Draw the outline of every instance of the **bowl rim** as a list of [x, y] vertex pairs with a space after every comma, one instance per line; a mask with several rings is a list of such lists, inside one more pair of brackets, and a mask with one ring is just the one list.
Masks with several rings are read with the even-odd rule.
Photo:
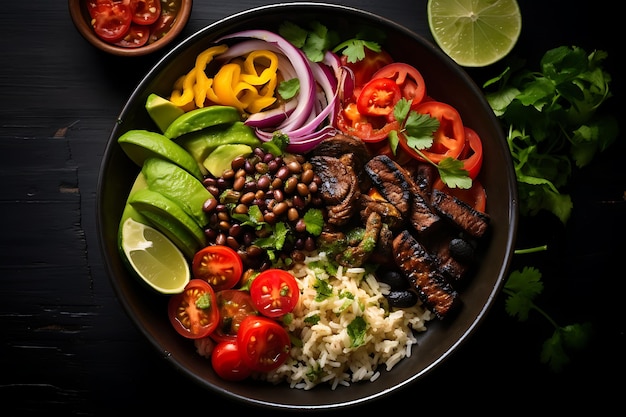
[[[416, 382], [420, 378], [428, 374], [455, 352], [468, 340], [493, 306], [496, 297], [504, 284], [504, 277], [511, 264], [517, 230], [518, 217], [517, 200], [517, 189], [510, 152], [506, 148], [500, 156], [506, 160], [505, 165], [511, 167], [511, 171], [506, 180], [507, 191], [511, 197], [506, 215], [509, 221], [501, 265], [495, 283], [489, 292], [485, 302], [476, 314], [471, 323], [439, 357], [419, 372], [391, 387], [353, 399], [343, 400], [334, 403], [310, 404], [278, 403], [244, 396], [211, 384], [192, 371], [168, 352], [163, 352], [163, 348], [136, 316], [132, 305], [125, 297], [119, 282], [114, 279], [115, 272], [109, 262], [104, 262], [112, 285], [125, 311], [139, 330], [150, 342], [177, 370], [196, 383], [232, 400], [241, 401], [249, 405], [272, 409], [307, 411], [314, 411], [344, 408], [371, 402]], [[478, 88], [464, 69], [456, 64], [435, 45], [422, 36], [391, 20], [368, 11], [349, 6], [326, 3], [306, 2], [294, 2], [263, 5], [238, 12], [218, 20], [200, 29], [182, 41], [158, 61], [139, 83], [124, 106], [108, 140], [99, 173], [96, 208], [99, 240], [104, 260], [107, 260], [107, 247], [112, 245], [104, 238], [102, 199], [107, 167], [114, 151], [114, 146], [122, 115], [129, 111], [133, 98], [137, 97], [163, 67], [175, 59], [181, 53], [205, 37], [210, 37], [212, 32], [236, 23], [240, 20], [261, 12], [275, 11], [280, 13], [284, 11], [291, 12], [309, 8], [322, 12], [336, 12], [356, 14], [360, 17], [381, 23], [423, 44], [422, 46], [454, 67], [454, 71], [477, 92]], [[479, 99], [488, 107], [486, 99], [481, 95]], [[491, 114], [492, 121], [496, 122], [495, 115]], [[504, 140], [504, 131], [498, 134]]]
[[113, 55], [125, 57], [148, 55], [164, 47], [169, 44], [178, 37], [188, 23], [193, 7], [193, 0], [181, 0], [181, 6], [174, 25], [165, 37], [159, 39], [152, 43], [136, 48], [127, 48], [114, 45], [103, 40], [98, 37], [88, 23], [85, 6], [87, 0], [68, 0], [68, 7], [71, 18], [74, 25], [83, 38], [98, 49]]

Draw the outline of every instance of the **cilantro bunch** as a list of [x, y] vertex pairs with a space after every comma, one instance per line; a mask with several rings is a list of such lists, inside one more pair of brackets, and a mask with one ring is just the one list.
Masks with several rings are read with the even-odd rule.
[[[603, 51], [594, 51], [590, 54], [578, 47], [561, 46], [547, 51], [541, 58], [539, 71], [530, 71], [521, 60], [514, 61], [498, 76], [484, 83], [487, 100], [507, 131], [507, 140], [513, 160], [518, 184], [520, 211], [521, 215], [533, 215], [543, 209], [550, 211], [564, 223], [568, 220], [573, 206], [570, 196], [564, 191], [572, 174], [573, 166], [581, 168], [587, 165], [597, 153], [605, 150], [616, 140], [618, 131], [616, 118], [598, 112], [600, 107], [611, 95], [609, 87], [611, 78], [602, 65], [608, 54]], [[488, 87], [496, 87], [496, 91], [488, 91]]]

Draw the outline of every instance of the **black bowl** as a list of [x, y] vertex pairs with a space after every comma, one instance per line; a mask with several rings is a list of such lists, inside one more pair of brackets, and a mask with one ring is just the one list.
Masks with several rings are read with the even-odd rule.
[[[304, 3], [291, 3], [266, 6], [242, 12], [219, 21], [195, 33], [162, 58], [139, 84], [124, 107], [108, 141], [100, 172], [97, 199], [97, 211], [100, 242], [108, 273], [115, 291], [126, 312], [153, 346], [160, 351], [164, 358], [194, 381], [216, 393], [247, 404], [291, 410], [310, 410], [333, 409], [373, 401], [416, 381], [435, 369], [466, 341], [485, 317], [502, 286], [512, 256], [517, 226], [517, 193], [515, 176], [508, 148], [500, 126], [479, 88], [463, 70], [431, 43], [400, 25], [372, 13], [337, 5]], [[137, 128], [156, 129], [143, 107], [147, 97], [152, 92], [167, 96], [175, 80], [193, 66], [196, 56], [222, 35], [245, 29], [268, 29], [276, 31], [279, 24], [286, 20], [305, 25], [307, 21], [316, 20], [335, 30], [350, 29], [348, 36], [353, 36], [357, 27], [385, 28], [389, 41], [384, 46], [396, 60], [413, 64], [422, 72], [430, 95], [455, 106], [463, 117], [464, 123], [477, 131], [484, 142], [484, 163], [480, 179], [489, 194], [487, 210], [491, 218], [491, 234], [478, 269], [462, 292], [463, 308], [451, 321], [430, 321], [427, 331], [419, 335], [411, 356], [388, 372], [383, 370], [379, 379], [330, 390], [330, 386], [321, 385], [309, 391], [292, 389], [286, 384], [276, 386], [255, 381], [227, 382], [217, 376], [206, 359], [197, 354], [192, 344], [173, 331], [166, 315], [167, 297], [152, 294], [128, 272], [118, 253], [117, 244], [118, 224], [128, 192], [139, 169], [127, 157], [117, 143], [117, 138], [126, 131]]]

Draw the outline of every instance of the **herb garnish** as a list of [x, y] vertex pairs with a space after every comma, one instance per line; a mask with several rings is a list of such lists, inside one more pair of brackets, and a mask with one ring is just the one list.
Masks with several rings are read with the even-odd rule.
[[[569, 219], [573, 206], [570, 196], [565, 193], [574, 167], [581, 168], [589, 164], [597, 153], [605, 150], [617, 139], [618, 129], [616, 118], [599, 111], [601, 106], [611, 95], [609, 88], [611, 78], [601, 64], [608, 55], [603, 51], [595, 51], [589, 54], [579, 47], [562, 46], [547, 51], [540, 60], [540, 71], [532, 71], [525, 67], [525, 61], [513, 59], [508, 67], [498, 76], [486, 82], [484, 88], [498, 86], [496, 91], [486, 93], [486, 98], [508, 134], [507, 141], [513, 159], [518, 188], [520, 215], [531, 217], [544, 210], [554, 214], [564, 225]], [[543, 290], [542, 274], [538, 269], [528, 266], [511, 272], [503, 288], [503, 293], [507, 295], [505, 307], [506, 312], [520, 321], [526, 321], [530, 311], [535, 311], [545, 318], [555, 329], [551, 337], [544, 341], [540, 357], [554, 372], [561, 371], [571, 360], [571, 355], [588, 344], [592, 330], [590, 322], [559, 326], [550, 315], [536, 304], [535, 300]], [[546, 250], [546, 246], [515, 250], [516, 255]]]
[[609, 88], [611, 78], [601, 65], [608, 54], [602, 50], [587, 54], [582, 48], [561, 46], [547, 51], [541, 58], [539, 71], [530, 71], [522, 60], [512, 60], [508, 67], [498, 76], [486, 82], [484, 88], [496, 86], [496, 91], [487, 92], [486, 97], [496, 115], [502, 122], [508, 135], [507, 139], [515, 167], [518, 185], [520, 214], [532, 215], [544, 209], [556, 215], [565, 224], [571, 215], [572, 203], [570, 196], [563, 191], [572, 173], [572, 166], [583, 167], [591, 161], [596, 153], [606, 150], [617, 138], [618, 129], [616, 120], [613, 116], [599, 114], [597, 110], [611, 95]]
[[422, 151], [431, 147], [433, 143], [433, 134], [440, 127], [440, 123], [438, 119], [427, 114], [422, 114], [410, 109], [411, 103], [408, 99], [403, 98], [398, 101], [394, 107], [394, 117], [400, 124], [400, 129], [391, 131], [389, 135], [389, 141], [392, 152], [396, 154], [399, 141], [399, 134], [404, 135], [408, 145], [426, 161], [436, 167], [442, 181], [450, 188], [457, 188], [469, 189], [472, 185], [472, 180], [469, 176], [468, 171], [464, 169], [463, 162], [455, 158], [447, 157], [440, 161], [438, 164], [430, 160]]
[[558, 325], [547, 312], [540, 308], [533, 300], [543, 291], [542, 273], [534, 267], [525, 267], [521, 270], [512, 271], [504, 286], [503, 292], [509, 296], [505, 301], [505, 309], [508, 314], [517, 318], [521, 322], [526, 321], [531, 310], [535, 311], [545, 318], [555, 329], [551, 337], [544, 341], [540, 357], [542, 363], [548, 364], [551, 370], [559, 373], [571, 360], [570, 356], [572, 352], [578, 351], [586, 347], [589, 341], [592, 329], [590, 323], [576, 323], [565, 326]]

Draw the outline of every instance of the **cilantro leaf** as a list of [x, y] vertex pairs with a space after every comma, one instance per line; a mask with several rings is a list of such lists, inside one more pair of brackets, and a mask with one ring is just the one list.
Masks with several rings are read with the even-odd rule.
[[571, 362], [571, 354], [575, 353], [583, 349], [588, 345], [592, 331], [591, 323], [576, 323], [566, 326], [557, 328], [549, 339], [543, 343], [540, 358], [541, 362], [546, 364], [555, 372], [561, 372], [565, 366]]
[[512, 316], [516, 316], [518, 320], [523, 321], [527, 320], [529, 312], [534, 306], [533, 299], [543, 291], [543, 284], [541, 281], [542, 274], [537, 269], [530, 267], [526, 267], [521, 271], [513, 271], [510, 275], [504, 286], [505, 291], [509, 296], [505, 303], [505, 309], [508, 314]]
[[396, 104], [393, 111], [394, 117], [401, 125], [400, 131], [391, 131], [388, 137], [390, 147], [393, 153], [396, 154], [401, 134], [403, 135], [407, 145], [423, 158], [437, 168], [441, 179], [448, 187], [468, 189], [472, 187], [472, 180], [469, 176], [468, 171], [464, 169], [463, 162], [453, 158], [445, 158], [437, 164], [433, 162], [421, 151], [431, 147], [434, 140], [434, 133], [438, 130], [440, 123], [438, 119], [427, 114], [420, 114], [410, 109], [411, 103], [407, 98], [402, 98]]
[[292, 79], [280, 82], [278, 86], [278, 92], [283, 100], [288, 100], [296, 96], [298, 92], [300, 87], [300, 83], [298, 78], [292, 78]]
[[468, 172], [464, 168], [463, 162], [450, 157], [447, 157], [438, 163], [438, 169], [441, 179], [448, 187], [453, 188], [468, 189], [472, 187], [472, 179], [468, 176]]
[[328, 281], [322, 279], [316, 278], [313, 286], [316, 291], [315, 301], [319, 302], [324, 300], [332, 296], [333, 291], [332, 287]]
[[347, 57], [347, 63], [354, 63], [364, 59], [365, 57], [365, 47], [375, 52], [380, 52], [381, 50], [380, 44], [375, 42], [358, 39], [354, 38], [343, 42], [336, 46], [333, 50], [333, 52], [337, 53], [341, 50], [343, 55]]
[[323, 61], [325, 53], [333, 47], [339, 40], [339, 35], [335, 32], [330, 30], [318, 21], [311, 21], [309, 24], [310, 30], [305, 29], [292, 22], [283, 22], [279, 28], [279, 34], [295, 46], [303, 51], [309, 60], [313, 62], [319, 62]]
[[303, 219], [305, 223], [306, 229], [307, 232], [314, 236], [318, 236], [321, 234], [324, 224], [323, 212], [319, 209], [311, 208], [304, 214]]
[[347, 328], [347, 332], [349, 336], [351, 343], [351, 347], [357, 347], [362, 345], [365, 341], [366, 332], [367, 324], [362, 316], [357, 316], [348, 324]]

